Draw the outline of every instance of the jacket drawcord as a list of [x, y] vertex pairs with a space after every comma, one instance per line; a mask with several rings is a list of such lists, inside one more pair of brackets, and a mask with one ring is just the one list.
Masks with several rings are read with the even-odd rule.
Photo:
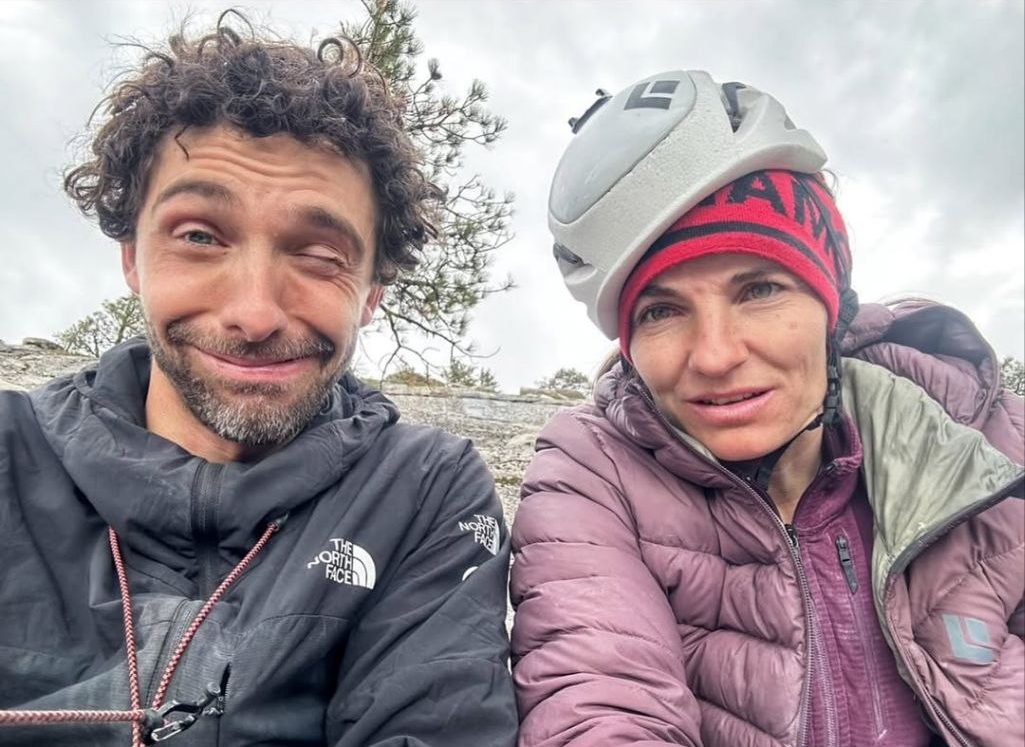
[[[187, 728], [216, 699], [224, 700], [223, 679], [220, 685], [209, 685], [203, 703], [191, 704], [173, 701], [163, 706], [163, 701], [175, 672], [198, 629], [232, 584], [238, 579], [284, 522], [279, 520], [269, 523], [260, 538], [214, 591], [193, 619], [181, 638], [169, 660], [149, 708], [142, 708], [140, 683], [131, 599], [125, 566], [119, 540], [113, 528], [107, 529], [121, 597], [129, 684], [130, 710], [0, 710], [0, 726], [35, 725], [66, 723], [132, 723], [132, 747], [138, 747], [168, 738]], [[174, 712], [183, 712], [191, 714], [180, 720], [170, 720], [165, 717]]]
[[[137, 661], [137, 650], [134, 637], [134, 622], [130, 591], [118, 536], [112, 527], [108, 527], [109, 544], [116, 572], [122, 605], [123, 628], [125, 633], [125, 644], [129, 685], [130, 709], [134, 712], [142, 711], [141, 694]], [[142, 720], [134, 720], [132, 724], [132, 746], [138, 747], [142, 740]]]

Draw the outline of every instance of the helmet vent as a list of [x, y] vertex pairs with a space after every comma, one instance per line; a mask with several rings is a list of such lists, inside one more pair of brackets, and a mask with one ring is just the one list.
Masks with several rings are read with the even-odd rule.
[[595, 95], [599, 97], [579, 118], [577, 117], [570, 118], [568, 122], [575, 135], [591, 115], [611, 98], [611, 95], [603, 89], [599, 88], [596, 91]]
[[729, 119], [733, 132], [737, 131], [743, 119], [743, 113], [740, 106], [737, 93], [741, 90], [748, 87], [742, 83], [736, 82], [728, 82], [723, 84], [721, 88]]
[[553, 254], [557, 261], [564, 262], [576, 266], [584, 264], [582, 258], [572, 252], [563, 245], [556, 242], [553, 246]]

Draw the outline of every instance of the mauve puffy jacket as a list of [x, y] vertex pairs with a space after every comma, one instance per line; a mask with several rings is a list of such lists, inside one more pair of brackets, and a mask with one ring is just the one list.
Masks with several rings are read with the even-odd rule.
[[[804, 611], [792, 555], [767, 506], [696, 443], [672, 433], [655, 413], [642, 386], [617, 368], [596, 386], [595, 403], [560, 412], [545, 426], [527, 472], [513, 532], [512, 600], [517, 607], [512, 646], [524, 747], [660, 747], [671, 745], [734, 747], [805, 744], [800, 709], [806, 672]], [[863, 441], [865, 482], [874, 517], [873, 592], [881, 625], [900, 668], [934, 727], [950, 745], [1020, 747], [1025, 737], [1025, 504], [1021, 499], [1025, 448], [1022, 399], [1001, 389], [996, 356], [964, 314], [929, 302], [863, 306], [844, 343], [844, 370], [844, 405]], [[972, 663], [954, 656], [943, 613], [964, 613], [986, 625], [992, 661]]]

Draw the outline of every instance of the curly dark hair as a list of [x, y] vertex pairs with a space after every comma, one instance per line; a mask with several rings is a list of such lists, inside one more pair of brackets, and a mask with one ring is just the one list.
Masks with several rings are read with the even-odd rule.
[[[96, 109], [106, 115], [92, 141], [90, 160], [65, 172], [64, 189], [88, 217], [95, 213], [102, 232], [119, 242], [133, 237], [149, 174], [162, 138], [173, 131], [175, 138], [188, 128], [229, 124], [257, 138], [283, 132], [306, 144], [326, 146], [349, 158], [364, 161], [370, 172], [378, 211], [375, 281], [393, 283], [400, 271], [415, 269], [423, 245], [436, 235], [434, 213], [442, 193], [421, 171], [420, 157], [403, 126], [403, 101], [391, 94], [384, 78], [364, 61], [357, 46], [344, 36], [326, 38], [316, 49], [259, 36], [247, 19], [235, 10], [222, 12], [213, 31], [189, 40], [184, 23], [161, 50], [147, 47], [140, 65], [122, 75]], [[244, 37], [225, 23], [232, 15], [249, 29]]]

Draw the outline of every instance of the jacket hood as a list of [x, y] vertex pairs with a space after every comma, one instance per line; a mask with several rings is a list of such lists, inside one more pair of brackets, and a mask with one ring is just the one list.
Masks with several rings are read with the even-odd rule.
[[923, 299], [906, 299], [889, 305], [863, 304], [844, 337], [841, 347], [843, 356], [856, 357], [880, 365], [917, 383], [939, 402], [956, 422], [980, 429], [1000, 393], [1000, 367], [995, 353], [968, 317], [956, 309]]
[[863, 466], [869, 499], [877, 521], [872, 563], [876, 566], [877, 594], [881, 597], [886, 573], [900, 573], [912, 555], [945, 529], [1011, 495], [1022, 496], [1024, 470], [990, 444], [981, 432], [959, 423], [947, 415], [942, 406], [916, 384], [877, 365], [853, 359], [844, 362], [844, 405], [855, 422], [865, 449]]
[[613, 426], [639, 447], [650, 451], [657, 462], [678, 476], [705, 487], [723, 489], [736, 485], [736, 480], [703, 444], [670, 424], [658, 413], [651, 396], [644, 384], [633, 370], [625, 371], [621, 361], [597, 381], [593, 393], [594, 405]]
[[201, 490], [212, 496], [205, 531], [216, 536], [222, 549], [243, 554], [268, 522], [279, 518], [340, 481], [384, 429], [398, 419], [398, 409], [380, 393], [367, 388], [348, 373], [332, 390], [329, 404], [296, 438], [259, 461], [212, 464], [145, 429], [144, 408], [150, 370], [150, 353], [144, 340], [125, 342], [104, 354], [96, 366], [58, 379], [30, 395], [41, 429], [83, 496], [118, 534], [170, 566], [181, 565], [177, 557], [193, 555], [194, 532], [193, 495]]

